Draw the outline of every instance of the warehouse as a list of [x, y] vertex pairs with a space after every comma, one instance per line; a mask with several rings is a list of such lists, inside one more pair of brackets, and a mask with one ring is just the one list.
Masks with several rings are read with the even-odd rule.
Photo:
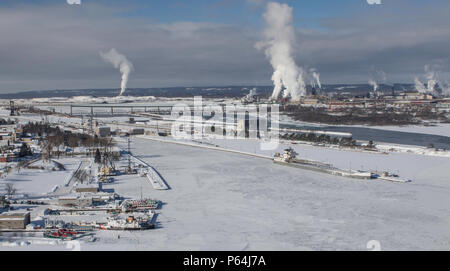
[[0, 229], [25, 229], [26, 227], [30, 222], [30, 213], [28, 212], [26, 213], [4, 213], [0, 215]]
[[93, 204], [92, 197], [85, 197], [77, 195], [67, 195], [69, 196], [60, 197], [58, 200], [58, 204], [62, 206], [73, 207], [78, 207], [78, 208], [82, 207], [86, 207], [94, 205]]

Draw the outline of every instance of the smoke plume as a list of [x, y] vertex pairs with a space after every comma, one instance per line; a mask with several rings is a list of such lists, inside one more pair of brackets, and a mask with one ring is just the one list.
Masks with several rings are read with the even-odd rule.
[[70, 5], [81, 5], [81, 0], [67, 0], [67, 3]]
[[315, 88], [316, 84], [320, 90], [322, 87], [320, 79], [320, 75], [317, 71], [316, 69], [312, 68], [308, 71], [310, 72], [312, 77], [313, 77], [313, 79], [312, 83]]
[[368, 82], [373, 88], [373, 91], [376, 92], [380, 87], [378, 82], [381, 82], [381, 84], [385, 84], [387, 80], [387, 76], [385, 72], [381, 70], [375, 70], [375, 68], [373, 66], [371, 69], [371, 76]]
[[437, 74], [429, 65], [425, 65], [424, 69], [425, 71], [425, 75], [426, 83], [423, 83], [419, 78], [415, 77], [415, 86], [416, 90], [420, 93], [433, 93], [437, 90], [434, 88], [438, 85], [439, 81], [437, 78]]
[[425, 76], [427, 80], [427, 88], [429, 92], [433, 92], [435, 91], [435, 87], [438, 83], [437, 77], [435, 72], [431, 69], [429, 65], [425, 65]]
[[369, 85], [371, 85], [373, 87], [373, 91], [377, 91], [378, 90], [378, 86], [377, 82], [373, 79], [371, 79], [368, 81]]
[[267, 25], [264, 34], [264, 41], [259, 42], [254, 46], [259, 50], [264, 49], [266, 57], [269, 59], [274, 71], [272, 76], [272, 80], [275, 85], [271, 99], [278, 99], [283, 90], [283, 97], [291, 96], [292, 100], [297, 100], [306, 94], [306, 86], [303, 77], [303, 70], [297, 66], [292, 56], [292, 48], [295, 41], [295, 34], [293, 24], [293, 16], [292, 8], [288, 5], [275, 2], [269, 2], [266, 7], [266, 12], [262, 15]]
[[122, 75], [121, 82], [121, 90], [119, 96], [123, 95], [125, 92], [129, 76], [129, 75], [134, 68], [133, 67], [132, 63], [123, 55], [119, 53], [118, 53], [114, 48], [109, 51], [105, 53], [104, 52], [100, 52], [100, 56], [104, 59], [105, 62], [107, 62], [111, 63], [114, 67], [114, 68], [119, 69]]
[[446, 81], [440, 84], [440, 86], [441, 88], [443, 93], [441, 93], [445, 96], [450, 97], [450, 83], [447, 81]]
[[420, 93], [425, 93], [427, 92], [427, 88], [425, 87], [423, 82], [422, 82], [416, 77], [415, 76], [414, 83], [415, 81], [415, 86], [416, 90]]

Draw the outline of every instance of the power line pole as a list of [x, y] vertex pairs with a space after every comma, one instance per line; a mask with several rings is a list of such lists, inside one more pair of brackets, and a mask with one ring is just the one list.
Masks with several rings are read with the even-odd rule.
[[127, 140], [128, 146], [128, 170], [131, 175], [132, 170], [131, 165], [131, 156], [130, 143], [131, 139], [130, 141], [130, 137], [128, 137], [128, 142]]

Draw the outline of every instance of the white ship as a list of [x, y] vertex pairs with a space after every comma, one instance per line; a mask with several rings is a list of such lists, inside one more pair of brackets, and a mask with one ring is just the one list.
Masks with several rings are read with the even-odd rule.
[[109, 230], [142, 230], [153, 229], [154, 225], [152, 222], [154, 212], [150, 212], [143, 216], [137, 216], [131, 215], [124, 217], [120, 215], [112, 216], [107, 218], [108, 220], [106, 224], [101, 226], [102, 229]]

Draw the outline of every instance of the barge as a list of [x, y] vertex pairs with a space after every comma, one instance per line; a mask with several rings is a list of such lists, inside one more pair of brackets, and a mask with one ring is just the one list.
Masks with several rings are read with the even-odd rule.
[[295, 167], [338, 176], [360, 179], [374, 179], [387, 181], [401, 183], [405, 183], [410, 182], [410, 180], [402, 178], [396, 174], [392, 174], [388, 172], [383, 172], [379, 174], [370, 171], [354, 170], [346, 170], [337, 168], [329, 164], [321, 162], [311, 160], [301, 159], [296, 158], [297, 153], [291, 148], [289, 148], [284, 150], [283, 154], [275, 153], [273, 161], [278, 164]]
[[296, 158], [297, 153], [291, 148], [283, 150], [285, 151], [281, 154], [276, 152], [273, 159], [274, 163], [300, 168], [333, 175], [353, 178], [362, 179], [372, 179], [375, 177], [372, 173], [367, 171], [353, 170], [346, 170], [340, 169], [335, 167], [330, 164], [325, 163], [311, 160], [301, 159]]

